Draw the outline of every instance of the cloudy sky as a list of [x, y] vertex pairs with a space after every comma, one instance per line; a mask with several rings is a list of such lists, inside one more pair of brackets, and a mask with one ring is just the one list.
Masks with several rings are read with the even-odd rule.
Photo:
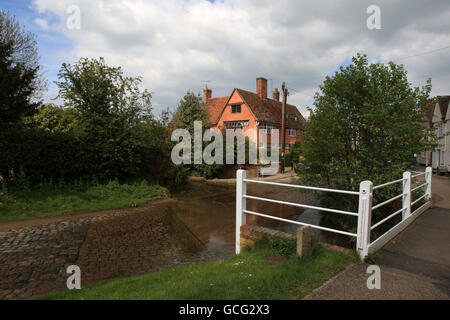
[[[284, 80], [290, 89], [289, 103], [296, 104], [306, 117], [306, 107], [312, 105], [313, 97], [325, 75], [334, 73], [339, 66], [348, 64], [354, 54], [358, 52], [366, 53], [373, 62], [385, 62], [392, 60], [405, 65], [412, 85], [423, 85], [428, 77], [433, 78], [433, 95], [450, 95], [450, 0], [323, 0], [303, 1], [229, 0], [217, 1], [195, 0], [186, 1], [178, 0], [58, 0], [1, 0], [1, 7], [16, 15], [20, 22], [37, 35], [42, 65], [49, 83], [49, 89], [45, 96], [46, 100], [56, 97], [57, 89], [53, 83], [62, 62], [73, 62], [82, 57], [104, 57], [109, 65], [122, 66], [127, 75], [142, 76], [144, 85], [153, 95], [153, 104], [156, 114], [168, 107], [174, 107], [187, 90], [201, 92], [207, 80], [214, 97], [228, 95], [234, 87], [255, 91], [255, 78], [261, 76], [269, 78], [268, 88], [279, 87]], [[369, 5], [377, 5], [380, 9], [381, 29], [368, 29], [367, 24]], [[79, 29], [74, 23], [74, 8], [80, 11]]]

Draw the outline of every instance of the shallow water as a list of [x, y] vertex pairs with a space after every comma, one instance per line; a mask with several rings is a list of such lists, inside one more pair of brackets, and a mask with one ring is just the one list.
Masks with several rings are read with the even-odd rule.
[[[230, 186], [212, 185], [205, 183], [200, 183], [191, 185], [191, 189], [175, 196], [176, 202], [171, 205], [171, 214], [191, 232], [195, 240], [200, 242], [201, 246], [195, 247], [201, 251], [196, 253], [222, 257], [225, 252], [232, 256], [234, 251], [235, 235], [235, 201], [236, 197], [234, 185]], [[267, 214], [319, 226], [322, 217], [321, 213], [315, 210], [307, 209], [251, 199], [247, 199], [247, 210]], [[312, 205], [318, 205], [317, 201], [311, 193], [299, 192], [291, 188], [258, 184], [247, 184], [247, 194], [261, 197]], [[263, 226], [293, 234], [297, 234], [298, 225], [247, 214], [247, 223]], [[323, 241], [348, 247], [348, 237], [328, 232], [312, 229], [314, 234]]]

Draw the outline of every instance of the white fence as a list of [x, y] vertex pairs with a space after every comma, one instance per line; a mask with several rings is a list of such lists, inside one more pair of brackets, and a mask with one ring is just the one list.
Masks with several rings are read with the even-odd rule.
[[[404, 172], [403, 178], [375, 186], [369, 181], [360, 182], [360, 191], [352, 191], [305, 186], [247, 179], [245, 170], [237, 170], [236, 189], [236, 254], [240, 254], [240, 232], [241, 226], [246, 224], [246, 215], [250, 214], [281, 221], [337, 233], [357, 238], [356, 248], [362, 258], [377, 250], [383, 246], [396, 235], [403, 230], [423, 212], [431, 206], [431, 187], [432, 167], [427, 167], [425, 172]], [[326, 192], [330, 192], [359, 196], [358, 212], [353, 212], [289, 202], [247, 195], [247, 183], [254, 183]], [[354, 216], [358, 218], [357, 234], [345, 231], [314, 225], [270, 215], [247, 210], [246, 205], [246, 199], [250, 199], [269, 202], [334, 213]], [[397, 183], [402, 183], [402, 193], [390, 199], [375, 205], [372, 204], [373, 192], [376, 190]], [[391, 214], [380, 221], [372, 225], [372, 211], [377, 209], [395, 200], [402, 198], [402, 208]], [[371, 231], [402, 212], [402, 221], [397, 224], [371, 243], [370, 236]], [[412, 180], [423, 175], [425, 176], [424, 183], [411, 188]], [[426, 187], [422, 196], [412, 201], [412, 192]], [[413, 212], [411, 212], [411, 207], [424, 198], [425, 203]]]

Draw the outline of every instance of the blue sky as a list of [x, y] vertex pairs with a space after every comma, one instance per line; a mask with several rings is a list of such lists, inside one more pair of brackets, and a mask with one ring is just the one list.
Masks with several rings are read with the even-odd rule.
[[32, 32], [36, 35], [42, 71], [45, 77], [48, 81], [48, 92], [44, 97], [46, 101], [49, 101], [57, 95], [57, 86], [53, 83], [57, 78], [57, 74], [61, 65], [64, 61], [60, 54], [62, 52], [69, 52], [73, 49], [74, 42], [66, 37], [61, 33], [57, 31], [45, 30], [34, 21], [38, 18], [46, 19], [51, 24], [58, 22], [60, 18], [56, 15], [48, 11], [40, 14], [33, 6], [32, 2], [27, 0], [2, 0], [2, 9], [5, 9], [14, 14], [21, 24], [25, 29]]

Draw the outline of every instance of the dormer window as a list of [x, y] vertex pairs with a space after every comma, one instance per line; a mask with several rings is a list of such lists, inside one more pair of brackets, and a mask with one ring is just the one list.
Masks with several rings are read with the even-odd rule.
[[239, 104], [235, 104], [237, 105], [231, 105], [231, 112], [234, 113], [241, 113], [241, 105]]

